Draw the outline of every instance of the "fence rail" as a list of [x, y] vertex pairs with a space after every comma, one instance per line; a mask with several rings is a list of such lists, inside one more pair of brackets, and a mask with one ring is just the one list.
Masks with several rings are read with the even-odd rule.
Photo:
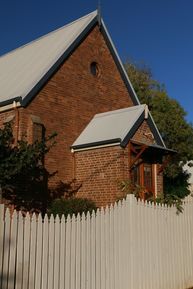
[[193, 286], [193, 203], [192, 198], [188, 198], [184, 206], [184, 212], [176, 216], [176, 208], [157, 205], [137, 201], [131, 194], [127, 199], [112, 206], [94, 213], [70, 218], [49, 217], [42, 219], [40, 215], [22, 217], [21, 213], [14, 212], [11, 216], [9, 211], [4, 212], [4, 206], [0, 204], [0, 289], [129, 289], [184, 289]]

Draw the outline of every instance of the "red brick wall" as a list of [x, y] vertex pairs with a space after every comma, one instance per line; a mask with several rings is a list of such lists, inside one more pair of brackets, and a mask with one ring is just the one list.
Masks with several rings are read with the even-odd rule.
[[1, 126], [5, 123], [8, 117], [13, 116], [15, 119], [15, 114], [14, 110], [9, 110], [5, 112], [1, 112], [0, 115], [0, 122]]
[[[79, 197], [86, 197], [95, 201], [98, 206], [104, 206], [108, 204], [114, 203], [117, 199], [123, 196], [123, 194], [118, 187], [118, 182], [122, 180], [127, 180], [129, 176], [128, 172], [129, 168], [128, 169], [129, 162], [128, 158], [129, 154], [128, 145], [124, 150], [120, 146], [116, 146], [112, 147], [108, 147], [90, 150], [77, 152], [73, 154], [70, 152], [71, 160], [75, 159], [72, 162], [72, 170], [71, 172], [72, 176], [70, 180], [76, 178], [77, 184], [82, 184], [81, 188], [76, 195]], [[133, 140], [141, 142], [150, 142], [150, 138], [144, 135], [144, 133], [150, 133], [150, 130], [145, 120], [143, 123], [135, 134]], [[157, 194], [159, 195], [163, 193], [163, 175], [161, 172], [157, 177]], [[28, 117], [29, 124], [29, 129], [27, 133], [29, 137], [30, 141], [32, 136], [31, 134], [32, 130], [31, 128], [32, 122], [31, 117]], [[5, 121], [10, 114], [13, 115], [13, 110], [4, 114], [3, 120]], [[26, 110], [22, 108], [20, 111], [20, 115]], [[25, 128], [24, 123], [20, 123], [24, 126], [23, 129]], [[61, 179], [64, 181], [67, 179]]]
[[[118, 199], [123, 197], [125, 193], [120, 190], [118, 185], [120, 181], [127, 180], [129, 179], [129, 167], [128, 169], [129, 161], [128, 146], [124, 149], [119, 146], [112, 147], [101, 148], [84, 151], [74, 152], [75, 165], [76, 169], [74, 175], [78, 184], [82, 184], [81, 188], [76, 195], [79, 197], [85, 197], [95, 201], [98, 206], [104, 206], [113, 203]], [[163, 192], [163, 174], [161, 173], [157, 175], [157, 196], [161, 195]]]
[[77, 182], [81, 183], [82, 186], [77, 195], [79, 197], [85, 197], [95, 201], [98, 206], [104, 206], [108, 204], [114, 203], [117, 199], [123, 196], [123, 194], [119, 188], [117, 184], [125, 178], [125, 174], [124, 163], [127, 158], [126, 151], [119, 146], [115, 146], [111, 147], [101, 148], [84, 151], [75, 152], [74, 154], [76, 166], [76, 171], [75, 175]]
[[[26, 108], [19, 108], [19, 125], [18, 138], [25, 138], [32, 142], [33, 136], [33, 123], [31, 119], [31, 114], [39, 117], [46, 128], [47, 135], [57, 131], [58, 134], [55, 146], [47, 156], [45, 164], [50, 173], [57, 171], [56, 176], [51, 179], [51, 185], [56, 185], [58, 181], [69, 182], [74, 178], [73, 156], [69, 148], [95, 114], [107, 111], [128, 107], [133, 105], [132, 101], [102, 35], [97, 26], [93, 30], [58, 70]], [[105, 153], [100, 150], [96, 150], [96, 163], [92, 166], [91, 160], [89, 170], [84, 171], [80, 164], [84, 161], [85, 155], [89, 154], [89, 158], [93, 157], [91, 152], [81, 152], [78, 157], [77, 173], [79, 167], [79, 172], [78, 178], [88, 179], [84, 183], [86, 195], [91, 196], [101, 204], [114, 202], [120, 193], [117, 188], [117, 180], [121, 178], [126, 179], [128, 170], [127, 148], [124, 150], [113, 147], [104, 149]], [[145, 121], [133, 138], [141, 142], [144, 138], [143, 132], [149, 132]], [[88, 177], [84, 174], [97, 170], [97, 165], [99, 171], [96, 184], [92, 181], [89, 185]], [[90, 72], [90, 64], [97, 61], [99, 69], [99, 76], [93, 76]], [[14, 113], [14, 111], [9, 111], [0, 114], [0, 126], [3, 123], [7, 116]], [[100, 181], [104, 185], [103, 190], [99, 189], [97, 183]], [[101, 168], [108, 164], [109, 171]], [[14, 132], [16, 129], [16, 123], [14, 123]], [[83, 195], [83, 186], [80, 193]]]
[[[55, 178], [55, 183], [57, 180], [68, 181], [72, 179], [72, 171], [73, 167], [70, 147], [94, 115], [98, 113], [117, 109], [132, 106], [133, 104], [105, 42], [98, 28], [97, 26], [94, 29], [66, 61], [38, 94], [32, 102], [25, 108], [20, 108], [20, 136], [26, 136], [30, 139], [31, 124], [30, 115], [32, 114], [40, 117], [46, 128], [47, 135], [55, 131], [59, 134], [56, 139], [57, 143], [50, 153], [46, 160], [47, 169], [51, 172], [58, 171], [57, 178]], [[90, 72], [90, 65], [92, 61], [97, 61], [100, 71], [99, 77], [95, 77]]]

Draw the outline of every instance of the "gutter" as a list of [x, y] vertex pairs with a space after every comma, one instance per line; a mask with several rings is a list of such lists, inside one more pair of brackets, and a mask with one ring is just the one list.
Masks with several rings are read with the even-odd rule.
[[116, 143], [106, 144], [95, 146], [93, 146], [81, 148], [71, 148], [71, 152], [73, 153], [76, 152], [89, 150], [103, 148], [108, 147], [117, 146], [119, 145], [120, 147], [120, 142], [114, 142]]
[[21, 106], [21, 102], [22, 98], [20, 97], [15, 97], [17, 98], [13, 98], [7, 101], [0, 102], [0, 112], [2, 112], [16, 108]]

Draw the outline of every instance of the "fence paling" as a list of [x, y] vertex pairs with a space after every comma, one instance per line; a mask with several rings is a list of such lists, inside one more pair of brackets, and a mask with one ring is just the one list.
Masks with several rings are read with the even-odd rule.
[[15, 211], [12, 217], [12, 221], [10, 227], [10, 244], [9, 261], [9, 265], [8, 280], [9, 278], [10, 282], [8, 282], [8, 289], [14, 289], [14, 279], [15, 269], [16, 255], [17, 251], [15, 250], [17, 242], [17, 226], [18, 224], [17, 219], [17, 215]]
[[18, 224], [17, 241], [16, 248], [15, 248], [17, 256], [16, 257], [16, 269], [15, 276], [16, 274], [15, 284], [15, 288], [18, 289], [22, 289], [22, 285], [23, 267], [23, 231], [23, 218], [21, 212], [19, 212], [18, 217]]
[[42, 219], [41, 215], [39, 215], [37, 221], [37, 236], [36, 251], [36, 255], [35, 272], [35, 289], [40, 289], [41, 287], [41, 277], [42, 271], [42, 254], [43, 250], [42, 246], [43, 236], [43, 226]]
[[80, 280], [81, 272], [80, 274], [81, 266], [81, 230], [80, 225], [81, 221], [80, 219], [80, 215], [78, 214], [76, 221], [76, 251], [75, 258], [76, 256], [75, 269], [75, 289], [79, 289], [80, 287]]
[[60, 226], [60, 241], [59, 239], [60, 246], [60, 250], [59, 255], [60, 253], [59, 270], [59, 289], [66, 288], [64, 287], [65, 281], [64, 277], [65, 271], [65, 249], [66, 239], [65, 220], [64, 216], [62, 216]]
[[2, 286], [2, 289], [7, 288], [8, 283], [8, 279], [10, 280], [9, 282], [12, 282], [12, 280], [13, 279], [9, 278], [9, 265], [10, 247], [10, 228], [11, 220], [10, 215], [7, 209], [5, 214], [4, 231], [4, 236], [3, 253], [2, 270], [2, 278], [1, 282]]
[[54, 243], [54, 284], [53, 289], [58, 289], [59, 283], [59, 277], [60, 279], [59, 273], [60, 255], [60, 220], [58, 215], [55, 220], [55, 226]]
[[2, 205], [0, 205], [0, 289], [2, 288], [2, 279], [3, 269], [3, 265], [4, 249], [4, 218], [3, 220], [4, 212], [4, 206]]
[[49, 239], [49, 229], [48, 218], [49, 217], [45, 216], [43, 224], [43, 231], [42, 248], [42, 260], [41, 277], [41, 287], [39, 288], [47, 288], [48, 280], [48, 257]]
[[132, 196], [128, 196], [126, 200], [121, 201], [111, 207], [94, 212], [66, 218], [52, 217], [45, 216], [43, 220], [41, 216], [27, 214], [24, 218], [20, 212], [11, 214], [7, 209], [4, 215], [4, 206], [0, 204], [0, 289], [112, 289], [164, 289], [187, 288], [193, 286], [193, 201], [188, 197], [184, 207], [184, 213], [177, 216], [175, 207], [169, 208], [163, 206], [138, 201]]

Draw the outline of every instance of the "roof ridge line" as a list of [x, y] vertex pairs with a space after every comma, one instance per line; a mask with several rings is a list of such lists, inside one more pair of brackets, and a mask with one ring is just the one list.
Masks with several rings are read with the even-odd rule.
[[123, 108], [115, 110], [105, 112], [96, 114], [94, 117], [94, 118], [98, 118], [99, 116], [102, 117], [108, 115], [114, 114], [118, 114], [120, 111], [135, 110], [143, 107], [144, 108], [145, 108], [145, 104], [138, 104], [140, 105], [130, 106], [132, 107]]

